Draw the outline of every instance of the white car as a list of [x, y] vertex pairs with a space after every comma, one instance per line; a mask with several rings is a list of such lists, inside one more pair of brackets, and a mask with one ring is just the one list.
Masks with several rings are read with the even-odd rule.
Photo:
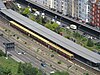
[[70, 29], [70, 27], [68, 26], [65, 28]]
[[55, 72], [55, 71], [51, 71], [50, 74], [56, 73]]
[[18, 8], [21, 8], [21, 6], [18, 2], [17, 4]]
[[77, 26], [72, 24], [71, 26], [70, 24], [70, 28], [76, 30], [77, 28]]
[[61, 22], [57, 21], [55, 22], [59, 25], [61, 25]]
[[18, 52], [19, 55], [23, 53], [19, 52]]
[[24, 52], [18, 52], [19, 56], [21, 54], [27, 54]]

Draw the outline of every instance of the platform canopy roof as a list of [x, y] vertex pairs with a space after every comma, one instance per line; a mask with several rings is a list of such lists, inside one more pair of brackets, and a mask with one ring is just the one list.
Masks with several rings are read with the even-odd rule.
[[48, 39], [52, 41], [61, 46], [67, 50], [71, 51], [72, 53], [76, 53], [75, 54], [80, 56], [92, 62], [96, 63], [100, 63], [100, 55], [89, 50], [77, 44], [72, 41], [71, 41], [66, 38], [65, 38], [62, 36], [54, 32], [39, 24], [33, 21], [26, 17], [25, 17], [18, 13], [10, 9], [3, 9], [5, 10], [1, 10], [1, 12], [12, 19], [26, 27], [34, 31], [42, 36], [43, 36]]

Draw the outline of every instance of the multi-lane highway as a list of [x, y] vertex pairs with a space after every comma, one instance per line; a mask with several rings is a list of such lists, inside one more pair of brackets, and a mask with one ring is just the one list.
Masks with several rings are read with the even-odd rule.
[[[49, 58], [40, 55], [40, 54], [38, 54], [36, 52], [32, 51], [29, 49], [29, 46], [27, 47], [23, 45], [24, 43], [21, 41], [21, 39], [19, 41], [16, 42], [16, 39], [15, 38], [12, 39], [12, 37], [7, 36], [9, 34], [10, 35], [11, 33], [8, 32], [8, 34], [5, 35], [3, 35], [3, 37], [2, 36], [0, 40], [2, 41], [0, 43], [1, 43], [1, 47], [3, 45], [4, 42], [8, 42], [8, 38], [10, 41], [16, 42], [17, 47], [16, 48], [17, 51], [11, 51], [11, 53], [12, 53], [23, 61], [25, 62], [31, 62], [32, 64], [36, 66], [38, 64], [39, 65], [39, 69], [42, 66], [40, 65], [42, 61], [45, 61], [46, 62], [46, 64], [47, 65], [46, 68], [44, 68], [46, 72], [49, 72], [50, 73], [51, 71], [55, 71], [55, 70], [63, 71], [64, 69], [63, 67], [56, 65], [56, 63], [51, 61], [51, 60], [48, 60]], [[18, 52], [20, 52], [20, 51], [25, 51], [26, 54], [25, 55], [18, 55]], [[37, 61], [35, 62], [35, 59], [39, 61], [39, 63]], [[23, 38], [25, 42], [26, 40], [25, 38]], [[33, 50], [36, 48], [36, 44]], [[49, 66], [51, 63], [52, 67]], [[2, 31], [1, 33], [5, 34]], [[21, 38], [21, 36], [19, 36]], [[34, 63], [36, 63], [35, 65]], [[29, 42], [29, 41], [26, 41]], [[27, 55], [27, 54], [29, 54]], [[24, 56], [26, 56], [24, 57]], [[33, 58], [35, 58], [33, 59]], [[41, 60], [43, 60], [41, 61]], [[8, 26], [9, 27], [9, 26]], [[3, 29], [2, 30], [3, 30]], [[20, 41], [20, 42], [19, 41]], [[31, 42], [30, 43], [31, 43]], [[34, 45], [34, 44], [33, 44]], [[38, 46], [37, 46], [38, 47]], [[33, 62], [34, 61], [34, 62]], [[56, 67], [56, 68], [55, 68]]]
[[[10, 54], [15, 56], [24, 62], [32, 63], [33, 66], [40, 68], [42, 67], [41, 65], [41, 61], [39, 59], [38, 61], [36, 57], [34, 57], [33, 51], [32, 53], [30, 52], [26, 52], [24, 51], [28, 49], [24, 47], [23, 47], [19, 45], [17, 47], [16, 45], [16, 50], [14, 51], [10, 51]], [[0, 47], [4, 48], [3, 44], [4, 42], [8, 42], [15, 41], [10, 39], [11, 40], [7, 40], [7, 38], [1, 37], [0, 38]], [[49, 73], [54, 70], [48, 66], [44, 67], [46, 68], [42, 68], [45, 69], [43, 70]], [[18, 54], [18, 52], [22, 53], [23, 52], [27, 53], [25, 54]], [[30, 55], [30, 53], [31, 53], [31, 54]]]

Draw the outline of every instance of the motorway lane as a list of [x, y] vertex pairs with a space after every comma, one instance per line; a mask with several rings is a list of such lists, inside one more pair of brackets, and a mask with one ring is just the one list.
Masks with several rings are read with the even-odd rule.
[[[23, 55], [24, 54], [20, 54], [20, 56], [17, 51], [22, 51], [23, 53], [23, 49], [19, 47], [16, 47], [16, 51], [8, 51], [12, 54], [10, 55], [13, 55], [19, 58], [23, 61], [26, 62], [34, 64], [32, 65], [39, 68], [41, 67], [41, 61], [36, 59], [36, 58], [27, 53]], [[0, 37], [0, 47], [1, 45], [4, 49], [4, 47], [2, 43], [5, 42], [10, 42], [2, 37]], [[44, 69], [44, 71], [48, 72], [49, 73], [54, 70], [48, 66], [47, 65]]]
[[[62, 67], [63, 66], [56, 65], [58, 64], [50, 60], [48, 61], [47, 62], [48, 58], [42, 57], [42, 59], [40, 55], [39, 57], [37, 54], [38, 58], [40, 58], [44, 61], [46, 61], [46, 63], [49, 63], [49, 65], [52, 64], [52, 68], [55, 70], [59, 70], [60, 71], [61, 70], [62, 71], [67, 69]], [[11, 41], [15, 42], [17, 41], [13, 40]], [[31, 53], [33, 54], [34, 53], [30, 52]], [[10, 39], [10, 38], [9, 37], [9, 39]], [[22, 44], [21, 43], [21, 45], [22, 45]], [[27, 49], [26, 48], [26, 50], [27, 50]], [[28, 52], [29, 52], [29, 51], [28, 50]], [[34, 55], [35, 55], [36, 54], [34, 54]], [[55, 67], [56, 67], [56, 68], [55, 69]]]
[[[38, 62], [34, 61], [33, 57], [30, 57], [30, 55], [25, 55], [25, 58], [24, 55], [18, 55], [15, 51], [12, 51], [9, 53], [13, 54], [25, 62], [31, 62], [36, 67], [38, 66], [38, 64], [36, 64]], [[17, 49], [17, 51], [23, 51], [23, 48], [19, 48], [20, 47], [16, 48]], [[1, 40], [4, 40], [5, 41], [3, 38], [2, 38], [0, 41], [1, 42], [3, 43]], [[6, 40], [6, 42], [9, 42]], [[47, 68], [44, 68], [44, 69], [47, 69]], [[36, 63], [33, 62], [36, 62]], [[33, 54], [33, 53], [32, 53]], [[32, 60], [33, 60], [33, 61]], [[40, 63], [39, 63], [40, 64]], [[37, 65], [37, 66], [36, 65]], [[41, 67], [41, 66], [40, 66]], [[73, 70], [73, 69], [72, 69]], [[46, 71], [47, 72], [47, 71]], [[78, 73], [79, 73], [79, 72]]]
[[[21, 49], [22, 47], [25, 51], [26, 49], [25, 50], [22, 46]], [[30, 52], [31, 53], [33, 54], [34, 53]], [[28, 51], [29, 53], [29, 50]], [[39, 58], [40, 58], [40, 57], [39, 56]], [[42, 58], [42, 60], [43, 60], [43, 59]], [[57, 66], [56, 65], [56, 67], [57, 67]]]
[[[41, 59], [47, 62], [46, 63], [52, 64], [52, 66], [56, 67], [57, 70], [59, 70], [59, 71], [61, 70], [62, 71], [66, 69], [61, 66], [56, 65], [57, 63], [54, 62], [50, 60], [49, 61], [47, 57], [39, 56], [40, 54], [36, 54], [36, 53], [34, 55], [36, 55], [38, 58]], [[29, 53], [30, 48], [29, 50], [27, 49], [23, 46], [23, 43], [21, 44], [20, 43], [17, 43], [18, 46], [19, 44], [21, 45], [21, 47], [25, 48], [24, 50], [26, 50], [27, 51], [28, 50]], [[13, 42], [16, 42], [16, 39], [15, 40], [12, 40]], [[35, 52], [31, 51], [30, 53], [32, 53], [33, 54]], [[9, 39], [10, 39], [10, 38]], [[33, 52], [33, 53], [32, 52]], [[41, 58], [42, 57], [42, 58]], [[54, 69], [55, 69], [55, 68]]]
[[[66, 70], [64, 68], [61, 68], [62, 66], [60, 66], [58, 67], [58, 65], [56, 66], [57, 67], [57, 70], [59, 68], [59, 70]], [[51, 62], [52, 65], [54, 63], [56, 64], [55, 62], [52, 61], [52, 62], [51, 61], [48, 61], [49, 64]], [[49, 58], [43, 57], [44, 60], [47, 61], [46, 59], [48, 59]], [[38, 56], [37, 54], [38, 57], [42, 59], [41, 57]], [[16, 41], [14, 40], [16, 42]], [[54, 62], [52, 63], [52, 62]], [[24, 39], [24, 38], [23, 38]], [[26, 39], [25, 40], [26, 40]], [[23, 43], [22, 43], [23, 44]], [[35, 46], [36, 47], [36, 46]], [[44, 59], [45, 58], [45, 59]]]
[[[48, 50], [50, 49], [43, 47], [45, 48], [42, 47], [43, 45], [39, 47], [44, 53], [45, 54], [46, 52], [47, 56], [48, 54], [50, 58], [51, 58], [49, 54], [53, 54], [55, 58], [60, 60], [62, 62], [67, 64], [65, 65], [66, 67], [71, 66], [75, 65], [74, 66], [75, 68], [74, 69], [78, 68], [76, 69], [79, 69], [76, 71], [82, 72], [86, 72], [87, 70], [85, 69], [89, 68], [88, 69], [90, 68], [88, 67], [82, 68], [85, 66], [80, 67], [79, 65], [75, 64], [72, 62], [68, 63], [70, 62], [68, 62], [69, 60], [56, 53], [53, 53]], [[95, 71], [91, 70], [92, 71], [95, 73]], [[91, 72], [90, 74], [92, 75]], [[77, 61], [77, 63], [78, 63], [78, 62]], [[81, 65], [82, 65], [82, 64], [81, 63]]]

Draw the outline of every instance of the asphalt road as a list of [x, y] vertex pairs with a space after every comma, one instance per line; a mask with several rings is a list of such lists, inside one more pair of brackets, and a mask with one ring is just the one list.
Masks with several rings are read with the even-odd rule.
[[[18, 54], [19, 51], [20, 53], [24, 51], [24, 48], [21, 46], [17, 47], [19, 46], [16, 46], [16, 50], [14, 51], [9, 51], [10, 54], [15, 56], [21, 60], [25, 62], [32, 63], [33, 66], [40, 68], [42, 67], [41, 64], [42, 63], [39, 59], [38, 61], [37, 58], [33, 56], [33, 52], [32, 54], [27, 53], [29, 52], [24, 52], [27, 54]], [[6, 42], [10, 42], [8, 40], [0, 36], [0, 47], [3, 47], [4, 49], [4, 47], [3, 43]], [[47, 65], [47, 66], [43, 68], [44, 71], [48, 73], [51, 73], [49, 72], [54, 71], [52, 68]]]
[[[16, 42], [17, 46], [21, 46], [18, 48], [16, 46], [17, 50], [22, 50], [25, 51], [30, 54], [32, 57], [34, 57], [37, 59], [41, 62], [40, 60], [42, 59], [43, 61], [46, 61], [46, 63], [48, 63], [53, 65], [53, 67], [51, 67], [47, 64], [48, 67], [50, 67], [50, 68], [54, 68], [50, 70], [50, 69], [46, 68], [46, 70], [49, 70], [45, 72], [48, 72], [49, 71], [50, 72], [55, 70], [64, 70], [64, 68], [62, 68], [60, 66], [56, 65], [56, 63], [53, 62], [51, 60], [48, 60], [49, 58], [43, 56], [41, 56], [39, 54], [34, 53], [33, 51], [30, 50], [30, 49], [26, 48], [26, 46], [23, 46], [23, 44], [20, 44], [19, 42], [16, 42], [16, 40], [14, 39], [12, 40], [10, 36], [9, 37], [8, 36], [5, 36], [7, 38], [5, 42], [4, 37], [3, 37], [0, 39], [2, 42], [1, 43], [7, 42], [7, 39], [9, 39], [10, 41]], [[22, 56], [21, 57], [19, 57], [19, 54], [18, 57], [23, 60], [25, 60], [26, 58], [24, 59], [24, 58], [22, 58]], [[11, 33], [8, 32], [9, 36]], [[30, 60], [26, 60], [26, 62]], [[30, 61], [31, 63], [32, 61]], [[33, 60], [34, 61], [34, 59]], [[8, 26], [9, 27], [9, 26]], [[1, 33], [2, 33], [2, 32]], [[25, 39], [26, 40], [26, 39]], [[27, 41], [28, 42], [28, 41]], [[30, 57], [29, 57], [30, 58]], [[32, 59], [31, 59], [32, 60]], [[37, 62], [36, 62], [37, 63]], [[40, 64], [39, 64], [40, 65]], [[55, 67], [56, 67], [56, 68]], [[57, 68], [57, 69], [56, 69]]]

